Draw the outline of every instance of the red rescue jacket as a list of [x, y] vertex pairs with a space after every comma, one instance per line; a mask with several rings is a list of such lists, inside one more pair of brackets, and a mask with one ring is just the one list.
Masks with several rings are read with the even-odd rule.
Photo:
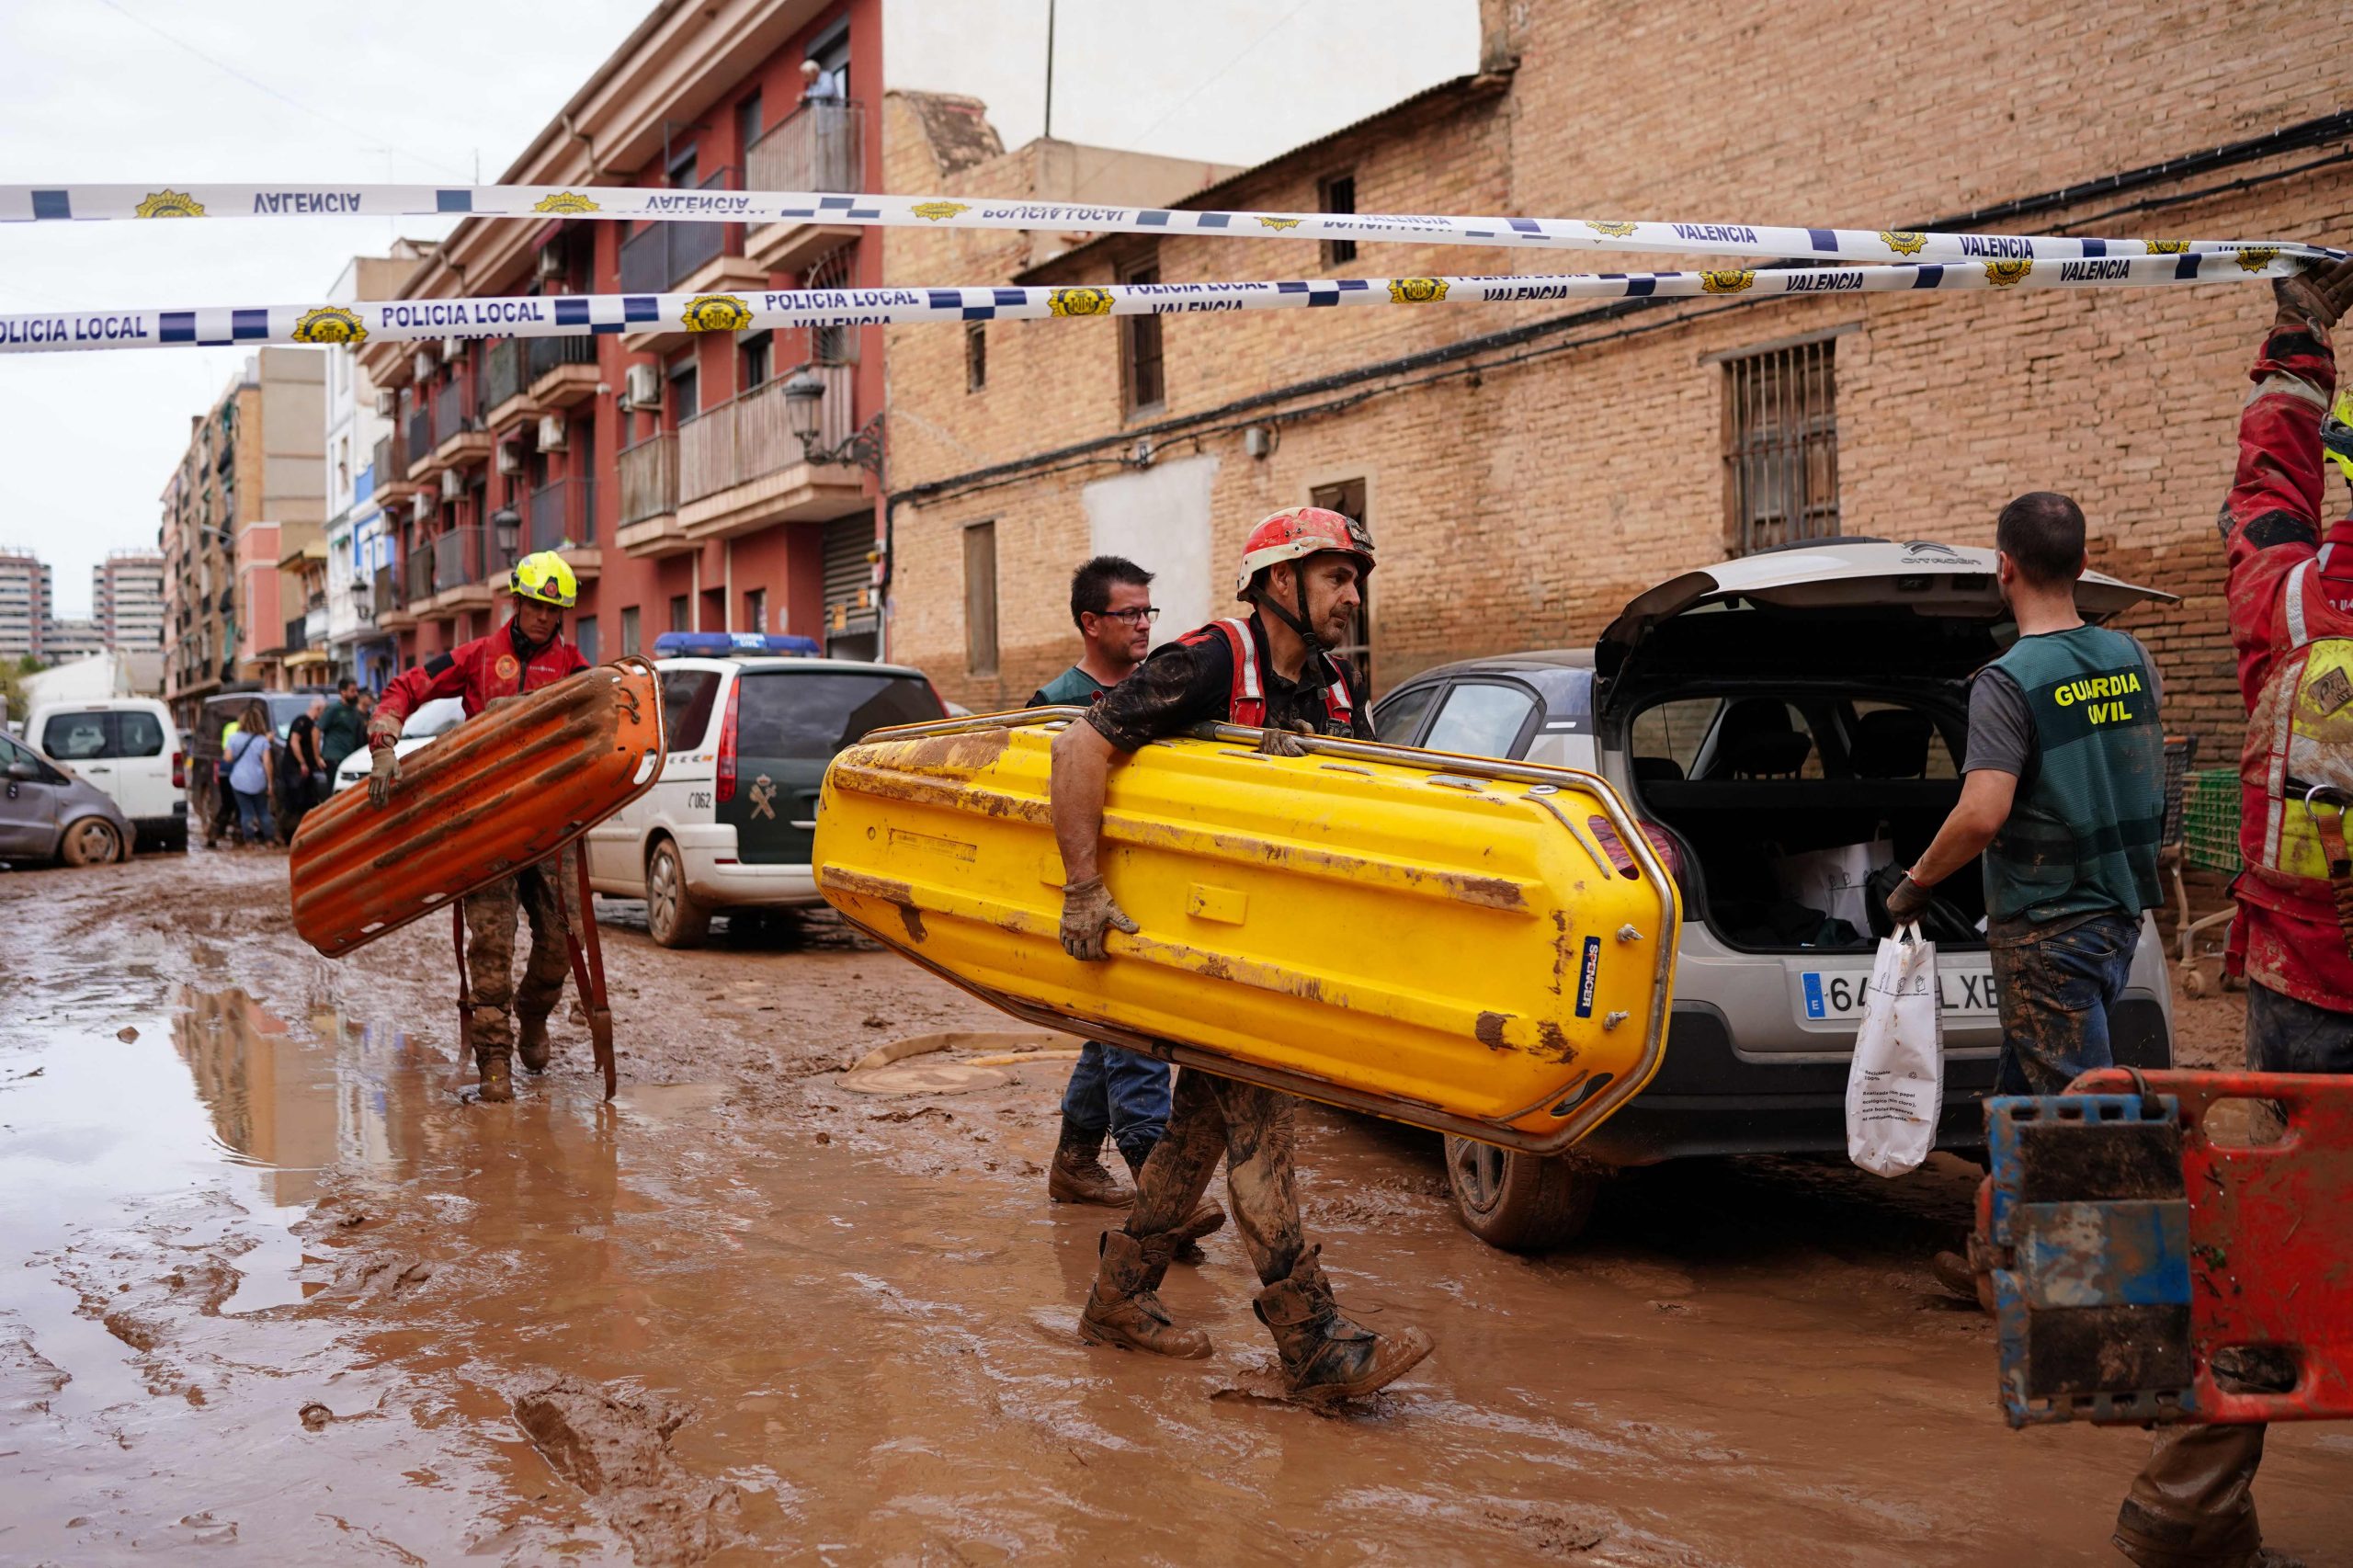
[[[1267, 710], [1266, 689], [1257, 661], [1256, 642], [1248, 620], [1237, 618], [1218, 619], [1183, 636], [1179, 642], [1196, 645], [1222, 636], [1230, 650], [1233, 668], [1229, 722], [1241, 726], [1264, 727]], [[1337, 726], [1339, 733], [1353, 733], [1353, 708], [1345, 674], [1324, 689], [1323, 699], [1327, 717]]]
[[513, 620], [494, 632], [438, 654], [395, 677], [381, 694], [369, 724], [371, 744], [384, 741], [424, 702], [456, 696], [462, 699], [464, 714], [471, 719], [493, 701], [545, 687], [589, 666], [582, 654], [559, 633], [526, 659]]

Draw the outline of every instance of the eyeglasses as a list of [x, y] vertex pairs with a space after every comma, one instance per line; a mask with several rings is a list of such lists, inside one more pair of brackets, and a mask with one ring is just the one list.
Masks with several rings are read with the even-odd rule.
[[1133, 624], [1151, 624], [1156, 621], [1162, 611], [1156, 607], [1140, 607], [1131, 608], [1097, 612], [1108, 619], [1117, 619]]

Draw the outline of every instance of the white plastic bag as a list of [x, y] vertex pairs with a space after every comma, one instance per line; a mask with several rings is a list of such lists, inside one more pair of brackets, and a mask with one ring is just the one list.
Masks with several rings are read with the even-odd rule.
[[1852, 1059], [1845, 1108], [1849, 1156], [1861, 1168], [1884, 1176], [1900, 1176], [1920, 1165], [1934, 1146], [1942, 1097], [1942, 1040], [1934, 944], [1921, 938], [1917, 923], [1909, 924], [1880, 942]]

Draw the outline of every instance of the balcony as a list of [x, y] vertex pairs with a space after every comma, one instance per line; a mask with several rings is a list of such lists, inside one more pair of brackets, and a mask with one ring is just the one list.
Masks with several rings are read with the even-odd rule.
[[433, 540], [430, 558], [432, 588], [429, 600], [419, 608], [437, 618], [469, 609], [489, 608], [493, 597], [486, 575], [483, 529], [469, 525], [450, 530]]
[[535, 414], [564, 409], [596, 395], [601, 379], [597, 365], [597, 339], [592, 335], [523, 339], [528, 381], [528, 398]]
[[[830, 519], [868, 506], [863, 472], [852, 463], [813, 463], [790, 427], [784, 389], [791, 378], [787, 374], [703, 413], [678, 428], [678, 526], [687, 541], [733, 538], [781, 522]], [[822, 446], [839, 446], [855, 429], [850, 366], [810, 367], [824, 386], [817, 440]]]
[[429, 608], [436, 594], [433, 553], [428, 546], [413, 551], [405, 559], [402, 570], [404, 588], [401, 618], [403, 626], [415, 626], [422, 612]]
[[601, 573], [601, 552], [597, 547], [595, 520], [596, 483], [592, 478], [554, 481], [529, 494], [524, 532], [529, 551], [555, 551], [561, 553], [581, 581], [594, 581]]
[[510, 338], [489, 346], [486, 350], [483, 388], [483, 404], [488, 411], [483, 425], [494, 432], [537, 414], [529, 398], [525, 340]]
[[[730, 225], [722, 222], [655, 222], [623, 241], [620, 253], [620, 282], [623, 294], [705, 293], [757, 289], [766, 283], [768, 270], [727, 244]], [[665, 322], [621, 335], [623, 348], [631, 353], [661, 351], [683, 342], [688, 335], [682, 323]], [[736, 169], [722, 167], [702, 181], [698, 189], [721, 190], [737, 187]]]
[[[809, 102], [754, 143], [747, 155], [750, 189], [773, 192], [857, 193], [864, 187], [863, 106], [857, 102]], [[746, 258], [770, 271], [797, 271], [858, 235], [858, 227], [804, 219], [771, 222], [751, 233], [745, 246]]]
[[389, 631], [404, 630], [416, 625], [416, 617], [406, 609], [406, 594], [402, 574], [398, 566], [387, 565], [374, 570], [370, 585], [372, 603], [372, 620], [379, 629]]
[[694, 550], [694, 541], [687, 540], [676, 516], [677, 479], [677, 435], [665, 431], [620, 452], [617, 466], [621, 496], [616, 543], [631, 557], [654, 558]]
[[430, 464], [434, 442], [432, 421], [429, 407], [418, 406], [406, 418], [404, 447], [407, 460], [404, 470], [408, 479], [420, 483], [430, 475]]
[[453, 381], [440, 388], [434, 398], [433, 437], [435, 444], [427, 472], [477, 466], [489, 456], [494, 439], [478, 417], [469, 417], [466, 393], [458, 382]]

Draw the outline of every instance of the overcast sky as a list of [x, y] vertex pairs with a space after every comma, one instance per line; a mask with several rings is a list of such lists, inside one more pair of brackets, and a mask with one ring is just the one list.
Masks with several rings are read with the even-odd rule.
[[[45, 0], [0, 7], [0, 56], [11, 63], [0, 108], [0, 180], [11, 183], [376, 180], [494, 179], [644, 13], [644, 0], [567, 0], [556, 27], [546, 6], [446, 0], [325, 6], [292, 0]], [[1059, 0], [1054, 131], [1074, 141], [1245, 165], [1270, 156], [1473, 66], [1477, 0], [1185, 0], [1181, 25], [1140, 27], [1133, 0]], [[56, 615], [87, 616], [90, 568], [112, 548], [154, 548], [161, 491], [187, 440], [188, 416], [208, 408], [245, 356], [241, 350], [178, 349], [0, 357], [0, 544], [30, 547], [56, 570]], [[0, 232], [0, 311], [286, 302], [318, 296], [354, 254], [379, 254], [395, 233], [437, 236], [447, 227], [428, 221], [313, 218], [269, 222], [11, 225]], [[885, 72], [890, 85], [982, 97], [1008, 147], [1041, 132], [1047, 0], [886, 0]]]

